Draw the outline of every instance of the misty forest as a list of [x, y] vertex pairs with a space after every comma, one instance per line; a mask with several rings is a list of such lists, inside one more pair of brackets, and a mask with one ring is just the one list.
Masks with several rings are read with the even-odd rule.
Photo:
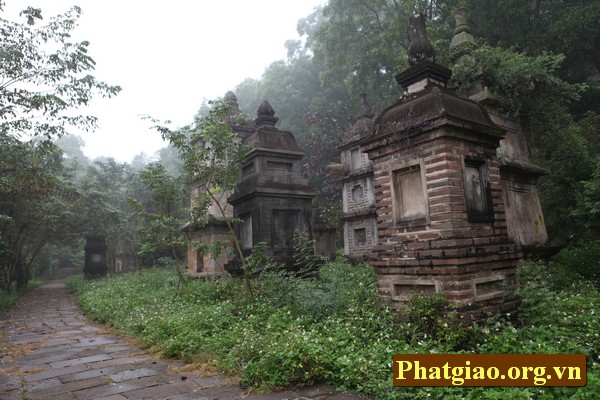
[[[21, 24], [5, 20], [0, 10], [0, 307], [9, 308], [21, 295], [66, 267], [78, 272], [66, 280], [86, 315], [140, 341], [165, 356], [196, 362], [238, 378], [242, 387], [268, 391], [323, 382], [375, 398], [468, 398], [507, 399], [594, 398], [600, 391], [600, 323], [594, 312], [600, 308], [600, 2], [593, 0], [449, 0], [331, 0], [297, 22], [298, 39], [286, 41], [287, 59], [272, 61], [259, 79], [246, 79], [233, 88], [240, 112], [232, 116], [227, 98], [205, 101], [187, 126], [176, 130], [148, 117], [168, 145], [153, 155], [141, 153], [127, 164], [108, 158], [88, 159], [76, 130], [95, 130], [97, 118], [79, 114], [81, 108], [97, 98], [119, 96], [119, 82], [102, 82], [93, 77], [95, 62], [86, 42], [72, 42], [69, 35], [82, 10], [76, 7], [53, 19], [34, 7], [23, 10]], [[446, 87], [466, 98], [477, 83], [485, 82], [503, 115], [520, 124], [530, 160], [543, 170], [537, 185], [548, 241], [519, 262], [515, 292], [520, 300], [516, 313], [496, 313], [474, 324], [465, 323], [457, 309], [442, 296], [413, 295], [400, 312], [379, 298], [377, 277], [368, 263], [348, 260], [344, 253], [341, 147], [344, 134], [356, 120], [363, 92], [376, 116], [404, 95], [394, 76], [410, 67], [408, 57], [413, 31], [409, 19], [416, 11], [426, 14], [428, 38], [436, 52], [435, 62], [453, 71]], [[294, 273], [269, 258], [265, 243], [255, 244], [253, 251], [231, 250], [242, 262], [240, 275], [192, 279], [186, 275], [189, 239], [185, 226], [207, 224], [210, 205], [220, 204], [216, 195], [235, 191], [248, 150], [237, 140], [230, 124], [251, 124], [265, 98], [276, 112], [278, 130], [292, 132], [304, 155], [301, 172], [317, 195], [312, 201], [313, 217], [334, 230], [337, 256], [329, 259], [313, 255], [310, 240], [299, 240], [294, 248]], [[588, 357], [586, 387], [394, 387], [390, 384], [392, 354], [400, 353], [583, 353]], [[106, 240], [108, 276], [100, 279], [83, 279], [85, 238], [92, 234]], [[475, 41], [465, 61], [456, 64], [450, 46], [456, 26], [455, 9], [468, 9], [468, 24]], [[213, 244], [201, 249], [217, 259], [226, 249]]]

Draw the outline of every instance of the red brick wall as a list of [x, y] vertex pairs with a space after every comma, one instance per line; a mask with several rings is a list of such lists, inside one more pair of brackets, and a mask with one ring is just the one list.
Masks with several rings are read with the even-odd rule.
[[[370, 157], [374, 162], [374, 186], [377, 212], [378, 244], [370, 255], [370, 260], [378, 275], [380, 295], [400, 304], [406, 300], [406, 293], [411, 287], [426, 292], [440, 292], [449, 300], [458, 304], [468, 316], [477, 319], [483, 309], [514, 307], [517, 300], [509, 294], [515, 287], [516, 264], [521, 255], [519, 248], [508, 238], [500, 178], [499, 167], [494, 144], [486, 140], [479, 140], [479, 135], [450, 126], [443, 126], [428, 132], [422, 132], [410, 138], [396, 139], [382, 138], [382, 144], [372, 143], [368, 147]], [[413, 223], [395, 220], [392, 178], [393, 170], [419, 164], [424, 178], [429, 215], [427, 220]], [[477, 159], [482, 163], [482, 173], [489, 185], [493, 210], [493, 220], [478, 222], [470, 220], [467, 210], [464, 175], [464, 160]]]

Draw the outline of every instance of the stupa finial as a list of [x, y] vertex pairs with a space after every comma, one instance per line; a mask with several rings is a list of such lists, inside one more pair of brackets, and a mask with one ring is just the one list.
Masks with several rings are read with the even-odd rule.
[[417, 13], [409, 17], [413, 32], [411, 43], [408, 52], [408, 60], [410, 65], [413, 66], [425, 61], [435, 61], [435, 51], [431, 43], [427, 38], [426, 23], [426, 16], [422, 13]]

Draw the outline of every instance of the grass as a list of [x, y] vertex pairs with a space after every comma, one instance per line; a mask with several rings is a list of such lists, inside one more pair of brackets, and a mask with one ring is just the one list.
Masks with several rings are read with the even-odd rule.
[[[525, 262], [520, 268], [520, 324], [515, 326], [503, 315], [492, 316], [485, 324], [468, 327], [437, 298], [414, 298], [411, 306], [402, 316], [378, 300], [375, 277], [368, 265], [351, 265], [341, 260], [322, 266], [316, 279], [301, 279], [276, 271], [267, 272], [253, 282], [255, 296], [251, 299], [247, 296], [242, 281], [232, 278], [188, 281], [184, 291], [178, 289], [178, 277], [172, 269], [142, 270], [110, 278], [86, 281], [79, 277], [68, 280], [81, 306], [88, 316], [143, 341], [145, 345], [160, 350], [165, 357], [178, 357], [209, 369], [217, 369], [239, 378], [242, 385], [261, 391], [322, 382], [366, 394], [378, 399], [518, 399], [595, 398], [600, 391], [600, 369], [598, 362], [600, 351], [600, 320], [596, 314], [600, 309], [600, 294], [593, 284], [574, 275], [562, 265], [545, 266]], [[396, 353], [452, 353], [585, 353], [588, 358], [588, 384], [584, 387], [506, 387], [488, 388], [452, 387], [392, 388], [391, 383], [391, 358]]]
[[12, 307], [23, 294], [32, 289], [42, 285], [44, 281], [35, 279], [30, 281], [25, 289], [20, 291], [14, 290], [10, 293], [7, 293], [0, 291], [0, 310], [6, 309]]

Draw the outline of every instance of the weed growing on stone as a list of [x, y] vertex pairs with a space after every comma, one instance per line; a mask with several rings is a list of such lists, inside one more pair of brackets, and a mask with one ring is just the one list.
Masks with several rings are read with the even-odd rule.
[[[593, 285], [580, 279], [564, 280], [565, 269], [557, 265], [548, 267], [532, 263], [524, 263], [520, 269], [522, 303], [516, 325], [513, 316], [498, 315], [479, 325], [467, 327], [444, 301], [415, 297], [407, 310], [401, 315], [378, 300], [375, 276], [368, 265], [354, 265], [340, 260], [323, 265], [314, 277], [303, 278], [268, 267], [254, 282], [255, 298], [244, 296], [243, 281], [233, 278], [188, 281], [186, 293], [177, 292], [178, 276], [172, 269], [143, 270], [90, 282], [72, 278], [69, 283], [75, 292], [79, 303], [89, 316], [126, 333], [141, 338], [146, 345], [159, 349], [166, 357], [178, 357], [216, 368], [239, 377], [241, 384], [259, 390], [272, 390], [290, 386], [323, 382], [370, 395], [378, 399], [463, 399], [522, 399], [593, 398], [600, 390], [600, 369], [598, 362], [600, 351], [600, 321], [596, 315], [600, 308], [600, 295]], [[487, 388], [452, 387], [446, 388], [393, 388], [391, 382], [391, 355], [398, 353], [585, 353], [588, 357], [588, 385], [580, 388], [525, 387]]]

